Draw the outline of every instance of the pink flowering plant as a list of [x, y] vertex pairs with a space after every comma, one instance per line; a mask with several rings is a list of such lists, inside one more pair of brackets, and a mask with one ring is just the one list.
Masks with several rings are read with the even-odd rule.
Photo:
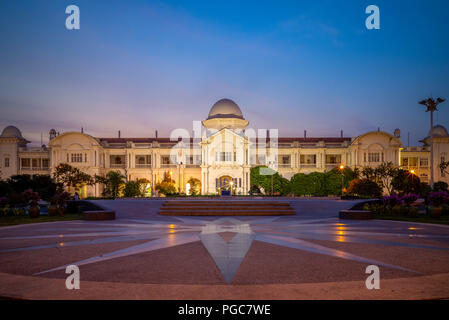
[[406, 205], [409, 206], [416, 201], [419, 197], [419, 195], [410, 193], [401, 197], [401, 201]]
[[37, 206], [40, 200], [39, 194], [31, 189], [28, 189], [23, 192], [22, 191], [22, 195], [25, 199], [27, 203], [31, 206]]
[[384, 196], [382, 199], [384, 206], [393, 207], [397, 205], [401, 205], [403, 202], [403, 201], [398, 195], [394, 194], [389, 196]]

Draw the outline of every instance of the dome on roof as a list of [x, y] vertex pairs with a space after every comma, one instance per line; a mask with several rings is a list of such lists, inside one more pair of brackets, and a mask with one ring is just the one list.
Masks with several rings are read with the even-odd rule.
[[214, 104], [211, 109], [208, 116], [208, 119], [217, 118], [236, 118], [243, 119], [243, 115], [238, 105], [233, 101], [229, 99], [221, 99]]
[[[433, 127], [433, 136], [436, 137], [445, 137], [449, 136], [447, 129], [443, 126], [441, 125], [437, 125]], [[428, 136], [432, 135], [431, 134], [430, 130]]]
[[21, 132], [17, 127], [13, 126], [7, 126], [2, 132], [1, 137], [7, 138], [11, 138], [15, 137], [21, 139], [23, 139]]

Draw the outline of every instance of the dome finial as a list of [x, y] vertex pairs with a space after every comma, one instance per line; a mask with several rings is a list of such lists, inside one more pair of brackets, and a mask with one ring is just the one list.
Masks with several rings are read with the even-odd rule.
[[227, 98], [217, 101], [211, 108], [207, 119], [220, 118], [235, 118], [244, 119], [241, 110], [237, 104], [233, 101], [230, 99], [225, 99]]
[[1, 137], [9, 138], [13, 138], [13, 137], [21, 139], [23, 139], [23, 137], [21, 132], [17, 127], [10, 125], [12, 126], [7, 126], [2, 132]]

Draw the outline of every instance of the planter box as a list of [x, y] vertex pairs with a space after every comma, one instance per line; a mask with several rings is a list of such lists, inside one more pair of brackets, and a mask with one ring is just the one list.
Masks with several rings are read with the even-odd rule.
[[84, 220], [114, 220], [115, 218], [115, 211], [111, 211], [103, 210], [101, 211], [85, 211], [83, 212], [83, 216]]
[[339, 217], [340, 219], [359, 220], [365, 220], [372, 219], [372, 214], [370, 211], [360, 210], [341, 210], [339, 213]]

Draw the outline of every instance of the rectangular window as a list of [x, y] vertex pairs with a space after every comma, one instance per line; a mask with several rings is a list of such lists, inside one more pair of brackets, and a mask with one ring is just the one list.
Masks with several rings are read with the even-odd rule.
[[341, 155], [333, 155], [329, 154], [327, 155], [326, 156], [326, 164], [340, 164], [341, 162]]
[[420, 158], [420, 167], [428, 167], [428, 158]]
[[378, 153], [368, 153], [368, 162], [380, 162], [380, 154]]
[[316, 155], [300, 155], [300, 163], [303, 164], [307, 165], [316, 164]]
[[135, 159], [136, 163], [136, 165], [141, 166], [147, 166], [151, 165], [151, 155], [136, 155]]
[[76, 163], [81, 163], [82, 161], [82, 154], [80, 153], [72, 153], [71, 156], [71, 162]]
[[4, 161], [4, 165], [5, 167], [9, 167], [10, 165], [9, 158], [5, 158]]
[[283, 155], [281, 156], [280, 157], [280, 164], [286, 166], [286, 165], [290, 165], [291, 163], [291, 159], [290, 155]]
[[40, 159], [32, 159], [32, 167], [35, 168], [39, 168], [40, 166]]
[[416, 167], [418, 162], [418, 158], [416, 157], [410, 157], [409, 160], [409, 165], [415, 167]]
[[125, 165], [125, 155], [110, 155], [110, 164], [113, 165]]
[[401, 159], [402, 166], [408, 166], [409, 164], [408, 158], [406, 157]]
[[30, 166], [31, 162], [29, 158], [22, 158], [21, 161], [21, 167], [24, 168], [30, 168]]
[[165, 165], [171, 164], [170, 163], [170, 156], [161, 156], [161, 163]]
[[42, 167], [45, 168], [49, 168], [49, 159], [42, 159]]
[[187, 156], [186, 154], [185, 159], [185, 164], [190, 165], [188, 164], [193, 164], [194, 162], [194, 157], [192, 156]]
[[216, 152], [215, 155], [215, 161], [220, 162], [228, 162], [232, 161], [232, 152]]

